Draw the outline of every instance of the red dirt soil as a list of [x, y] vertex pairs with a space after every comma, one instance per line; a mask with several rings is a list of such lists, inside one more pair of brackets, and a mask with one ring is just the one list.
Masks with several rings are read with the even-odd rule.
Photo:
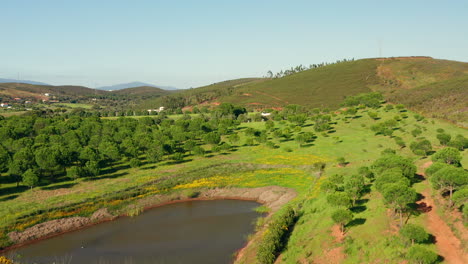
[[[444, 222], [437, 213], [436, 206], [431, 196], [430, 188], [426, 188], [422, 193], [424, 198], [418, 202], [418, 209], [423, 207], [427, 217], [426, 222], [426, 227], [431, 234], [435, 237], [438, 254], [442, 256], [447, 263], [458, 264], [463, 264], [468, 263], [468, 255], [462, 249], [460, 240], [455, 236], [450, 228], [445, 221]], [[428, 168], [433, 162], [427, 162], [420, 168], [424, 169]], [[419, 173], [425, 177], [424, 173]], [[426, 178], [426, 182], [429, 187], [429, 185]], [[467, 229], [463, 230], [465, 234]]]
[[[346, 257], [345, 253], [342, 251], [344, 250], [343, 246], [338, 246], [325, 251], [323, 256], [314, 260], [313, 263], [322, 264], [338, 264], [343, 262]], [[345, 236], [346, 235], [341, 233], [339, 225], [334, 225], [331, 230], [331, 234], [335, 239], [333, 245], [337, 244], [342, 242]]]
[[468, 256], [461, 248], [461, 243], [459, 239], [455, 236], [450, 228], [439, 216], [436, 211], [436, 207], [434, 202], [430, 196], [429, 190], [425, 190], [422, 194], [426, 197], [421, 200], [418, 204], [426, 203], [426, 207], [432, 207], [433, 210], [428, 210], [427, 215], [426, 226], [429, 232], [436, 237], [436, 244], [438, 252], [444, 259], [448, 263], [459, 264], [457, 263], [463, 264], [468, 263]]

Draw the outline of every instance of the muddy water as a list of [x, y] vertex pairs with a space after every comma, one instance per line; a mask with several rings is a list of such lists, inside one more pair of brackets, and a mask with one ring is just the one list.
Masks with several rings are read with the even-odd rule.
[[260, 215], [252, 210], [260, 204], [254, 202], [233, 200], [218, 200], [216, 201], [197, 201], [185, 202], [163, 206], [145, 212], [134, 218], [123, 218], [35, 243], [10, 253], [16, 255], [21, 255], [21, 263], [91, 264], [96, 263], [100, 264], [109, 263], [115, 264], [178, 263], [230, 263], [234, 252], [239, 249], [245, 244], [247, 235], [253, 232], [254, 228], [253, 222]]

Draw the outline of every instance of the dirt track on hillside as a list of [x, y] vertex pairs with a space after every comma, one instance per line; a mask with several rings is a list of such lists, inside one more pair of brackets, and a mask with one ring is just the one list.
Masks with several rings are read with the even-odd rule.
[[[427, 217], [426, 222], [426, 227], [429, 233], [435, 237], [435, 243], [437, 247], [438, 254], [444, 258], [447, 263], [456, 264], [464, 264], [468, 263], [468, 254], [462, 250], [461, 242], [454, 234], [449, 226], [441, 218], [437, 213], [437, 207], [431, 196], [430, 186], [429, 188], [425, 189], [422, 194], [425, 197], [417, 203], [421, 204], [425, 203], [424, 208], [431, 208], [425, 212]], [[421, 167], [424, 169], [428, 167], [433, 163], [432, 162], [428, 162]], [[420, 174], [425, 177], [424, 173]], [[425, 180], [429, 187], [429, 183]], [[466, 229], [464, 229], [465, 233]]]

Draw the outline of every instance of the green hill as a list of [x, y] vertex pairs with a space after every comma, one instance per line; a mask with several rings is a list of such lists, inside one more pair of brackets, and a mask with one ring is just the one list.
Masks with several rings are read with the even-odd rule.
[[154, 96], [155, 95], [159, 96], [163, 95], [167, 95], [171, 93], [172, 93], [172, 91], [164, 90], [159, 88], [148, 86], [140, 86], [142, 87], [138, 87], [128, 88], [114, 91], [110, 91], [107, 93], [110, 93], [120, 95], [137, 95], [141, 96], [148, 95]]
[[[406, 103], [410, 107], [418, 111], [424, 110], [426, 100], [437, 101], [438, 109], [431, 109], [437, 116], [456, 121], [467, 119], [466, 113], [444, 114], [444, 107], [455, 108], [451, 101], [445, 99], [446, 92], [455, 91], [459, 102], [467, 101], [467, 93], [462, 91], [462, 84], [466, 83], [466, 76], [468, 76], [468, 63], [435, 59], [428, 57], [398, 57], [390, 58], [365, 59], [343, 62], [304, 71], [280, 78], [270, 79], [245, 79], [233, 80], [198, 88], [181, 91], [158, 99], [151, 103], [171, 107], [183, 107], [204, 104], [216, 104], [227, 102], [242, 105], [248, 108], [280, 108], [288, 104], [298, 104], [311, 107], [332, 108], [337, 108], [345, 97], [372, 91], [377, 91], [381, 92], [394, 103]], [[459, 110], [465, 108], [462, 103], [457, 104]], [[413, 90], [415, 88], [415, 96], [409, 96]], [[424, 100], [418, 97], [424, 95]], [[445, 92], [438, 92], [442, 88]]]

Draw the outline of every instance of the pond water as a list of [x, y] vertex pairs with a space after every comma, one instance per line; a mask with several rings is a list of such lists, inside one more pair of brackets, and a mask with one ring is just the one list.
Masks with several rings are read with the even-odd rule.
[[58, 264], [105, 264], [122, 264], [197, 263], [230, 263], [233, 259], [233, 254], [245, 245], [247, 235], [254, 232], [254, 220], [261, 215], [255, 212], [254, 208], [259, 206], [257, 202], [233, 200], [216, 200], [214, 201], [191, 201], [167, 205], [149, 210], [134, 218], [126, 217], [48, 239], [17, 249], [9, 254], [23, 263]]

